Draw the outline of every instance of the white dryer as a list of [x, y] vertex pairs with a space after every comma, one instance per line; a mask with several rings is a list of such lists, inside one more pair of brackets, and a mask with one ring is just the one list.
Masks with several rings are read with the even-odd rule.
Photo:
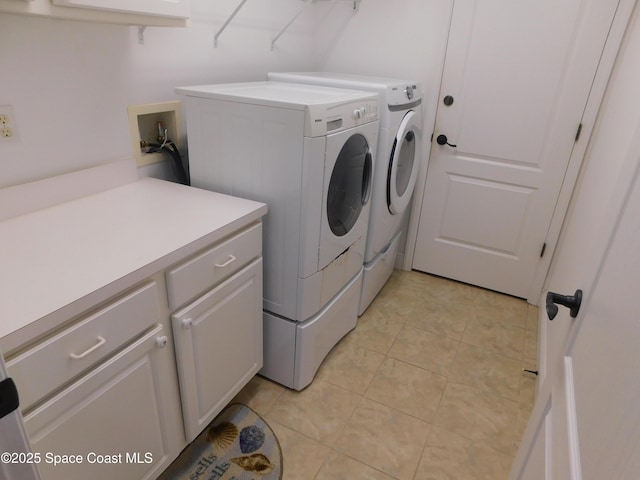
[[264, 222], [264, 282], [265, 356], [262, 374], [289, 387], [300, 390], [309, 384], [327, 353], [356, 323], [370, 205], [374, 157], [378, 134], [378, 94], [369, 92], [275, 82], [252, 82], [176, 88], [177, 93], [185, 94], [191, 185], [264, 202], [269, 210]]
[[406, 219], [422, 159], [422, 92], [420, 83], [400, 79], [322, 72], [272, 72], [267, 75], [268, 80], [335, 87], [375, 92], [380, 95], [380, 132], [374, 170], [374, 178], [368, 237], [366, 246], [363, 284], [359, 305], [358, 316], [364, 312], [391, 275], [396, 261], [403, 226]]

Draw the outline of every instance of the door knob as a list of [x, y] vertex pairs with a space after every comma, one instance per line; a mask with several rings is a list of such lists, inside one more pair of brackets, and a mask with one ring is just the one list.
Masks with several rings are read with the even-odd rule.
[[451, 147], [457, 147], [457, 145], [455, 145], [448, 143], [448, 139], [446, 135], [442, 134], [436, 138], [436, 142], [440, 145], [445, 145], [445, 144]]
[[552, 292], [548, 292], [546, 298], [546, 310], [549, 320], [553, 320], [558, 312], [558, 304], [562, 305], [570, 309], [570, 316], [575, 318], [578, 314], [582, 299], [582, 290], [578, 289], [573, 296], [568, 296], [562, 295]]

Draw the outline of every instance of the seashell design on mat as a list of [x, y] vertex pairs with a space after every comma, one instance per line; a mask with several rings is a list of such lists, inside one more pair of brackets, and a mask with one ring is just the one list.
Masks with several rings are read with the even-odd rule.
[[256, 473], [262, 475], [268, 475], [275, 467], [265, 455], [259, 453], [233, 458], [230, 461], [238, 465], [246, 471]]
[[254, 425], [250, 425], [241, 430], [239, 440], [241, 453], [246, 454], [252, 453], [254, 452], [263, 446], [265, 439], [264, 431], [260, 428]]
[[238, 436], [238, 429], [235, 424], [228, 422], [223, 422], [210, 428], [207, 435], [207, 440], [216, 447], [222, 450], [224, 450], [232, 446]]

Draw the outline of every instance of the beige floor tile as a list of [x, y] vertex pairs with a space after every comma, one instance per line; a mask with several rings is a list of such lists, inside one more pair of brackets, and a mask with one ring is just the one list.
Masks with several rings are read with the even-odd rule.
[[232, 402], [242, 403], [248, 406], [258, 413], [262, 415], [266, 414], [271, 407], [279, 397], [286, 389], [282, 386], [265, 378], [256, 375], [235, 397]]
[[426, 369], [440, 375], [447, 376], [455, 357], [459, 344], [459, 342], [413, 327], [406, 325], [399, 334], [389, 352], [388, 356]]
[[[530, 415], [530, 410], [526, 409], [525, 412], [521, 411], [524, 409], [520, 409], [518, 419], [516, 425], [516, 433], [514, 437], [513, 444], [513, 448], [514, 456], [518, 449], [527, 426]], [[521, 414], [526, 412], [526, 417]]]
[[322, 467], [316, 476], [314, 480], [383, 480], [394, 480], [394, 478], [340, 453], [333, 451], [329, 455]]
[[533, 305], [528, 305], [527, 314], [527, 319], [526, 326], [527, 330], [532, 330], [537, 332], [539, 325], [539, 308]]
[[536, 389], [537, 377], [533, 374], [527, 372], [523, 372], [520, 378], [520, 384], [519, 403], [532, 407], [535, 401]]
[[395, 293], [399, 291], [403, 291], [407, 289], [422, 290], [435, 278], [437, 278], [430, 275], [415, 271], [403, 271], [395, 270], [379, 294], [378, 297], [388, 292]]
[[[422, 284], [423, 278], [430, 279], [428, 276], [414, 272], [402, 272], [409, 274], [407, 276], [394, 273], [388, 282], [379, 293], [366, 312], [372, 309], [379, 312], [386, 318], [392, 319], [396, 322], [403, 324], [407, 321], [407, 319], [420, 314], [424, 302], [425, 288]], [[412, 278], [414, 281], [407, 280]]]
[[454, 304], [468, 306], [473, 304], [480, 290], [476, 287], [452, 280], [441, 277], [425, 274], [418, 274], [419, 276], [413, 282], [421, 286], [421, 293], [433, 296], [437, 298], [443, 303], [454, 305]]
[[294, 480], [313, 479], [331, 452], [330, 448], [315, 441], [278, 423], [269, 418], [268, 423], [274, 432], [279, 442], [281, 448], [283, 459], [283, 476], [282, 480]]
[[388, 358], [381, 367], [371, 383], [365, 395], [368, 398], [428, 422], [432, 421], [439, 405], [446, 382], [446, 378], [421, 368], [394, 359]]
[[361, 396], [345, 389], [316, 379], [307, 388], [300, 392], [287, 390], [282, 394], [268, 412], [266, 417], [320, 442], [327, 444], [333, 443], [338, 436], [360, 400]]
[[488, 448], [480, 442], [475, 442], [453, 432], [434, 426], [431, 431], [420, 464], [413, 480], [507, 480], [512, 461], [512, 457], [503, 453]]
[[490, 394], [469, 386], [449, 383], [446, 387], [441, 403], [435, 418], [434, 424], [475, 441], [481, 441], [488, 447], [509, 455], [513, 454], [513, 445], [518, 415], [518, 403], [514, 401]]
[[533, 330], [525, 330], [525, 342], [523, 355], [525, 359], [530, 361], [530, 363], [534, 365], [537, 364], [538, 348], [538, 336], [537, 331]]
[[489, 352], [479, 347], [462, 343], [458, 351], [448, 378], [449, 382], [463, 384], [482, 389], [489, 392], [515, 401], [519, 400], [521, 374], [521, 361], [500, 354]]
[[474, 303], [476, 313], [489, 317], [506, 325], [512, 325], [522, 328], [526, 327], [528, 304], [524, 300], [499, 293], [488, 290], [478, 289], [478, 294]]
[[416, 300], [415, 307], [415, 311], [411, 315], [407, 317], [406, 324], [443, 336], [456, 340], [461, 340], [467, 322], [473, 315], [473, 311], [471, 307], [457, 304], [444, 303], [431, 295], [427, 294]]
[[395, 339], [401, 330], [404, 323], [404, 319], [400, 320], [386, 314], [377, 308], [369, 308], [358, 320], [356, 328], [350, 332], [346, 339], [368, 349], [384, 354], [388, 352]]
[[388, 407], [364, 398], [361, 403], [355, 411], [335, 444], [335, 448], [345, 454], [391, 476], [401, 480], [411, 480], [417, 466], [431, 425], [427, 423]]
[[463, 342], [480, 347], [493, 352], [508, 356], [515, 359], [522, 359], [524, 346], [525, 329], [520, 327], [515, 326], [502, 323], [492, 316], [485, 316], [480, 313], [476, 313], [476, 317], [468, 321], [462, 340]]
[[376, 352], [362, 347], [351, 341], [340, 342], [337, 346], [336, 346], [320, 368], [316, 376], [316, 380], [321, 380], [339, 386], [356, 393], [363, 394], [369, 385], [386, 356]]

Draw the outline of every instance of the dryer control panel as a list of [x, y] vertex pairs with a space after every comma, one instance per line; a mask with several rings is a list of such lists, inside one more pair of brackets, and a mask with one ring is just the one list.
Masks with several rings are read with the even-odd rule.
[[355, 127], [364, 124], [378, 120], [379, 105], [377, 93], [369, 99], [336, 104], [319, 109], [311, 107], [308, 112], [307, 123], [305, 126], [305, 136], [311, 137], [322, 136]]
[[400, 83], [395, 85], [391, 85], [387, 87], [386, 97], [387, 105], [389, 108], [393, 109], [393, 107], [405, 107], [408, 105], [416, 105], [421, 103], [422, 95], [421, 84], [413, 82], [409, 82], [407, 83]]

